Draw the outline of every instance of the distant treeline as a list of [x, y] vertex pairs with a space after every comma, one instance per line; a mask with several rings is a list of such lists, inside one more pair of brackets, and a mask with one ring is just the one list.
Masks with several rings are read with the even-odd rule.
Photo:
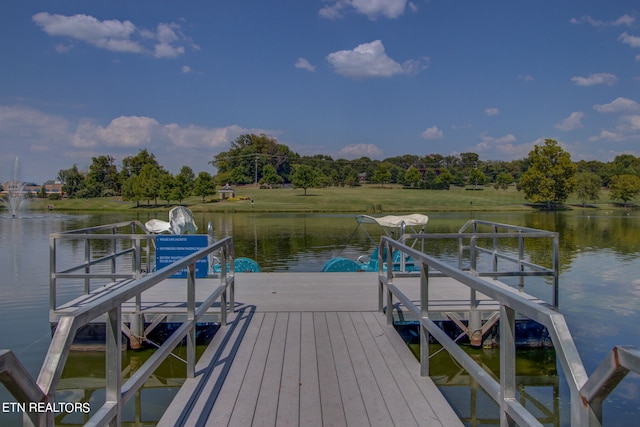
[[[302, 156], [291, 151], [289, 147], [266, 135], [244, 134], [233, 141], [229, 150], [213, 156], [210, 164], [218, 170], [215, 176], [205, 171], [195, 174], [189, 165], [183, 166], [178, 174], [172, 175], [158, 162], [154, 154], [144, 149], [134, 156], [125, 157], [119, 169], [111, 155], [94, 157], [88, 171], [81, 171], [75, 166], [59, 171], [58, 178], [63, 184], [63, 191], [69, 197], [90, 197], [121, 196], [124, 200], [151, 201], [163, 200], [180, 202], [190, 195], [208, 196], [215, 193], [216, 186], [257, 183], [270, 188], [288, 184], [302, 188], [322, 186], [357, 186], [364, 183], [385, 184], [401, 184], [407, 188], [424, 189], [448, 189], [451, 185], [480, 187], [488, 185], [505, 189], [513, 183], [519, 185], [521, 178], [537, 161], [532, 152], [528, 158], [509, 161], [481, 160], [477, 153], [470, 152], [444, 156], [439, 154], [417, 155], [410, 154], [379, 160], [362, 157], [354, 160], [336, 159], [326, 155]], [[616, 178], [625, 175], [640, 177], [640, 158], [627, 154], [617, 156], [613, 162], [587, 161], [571, 162], [571, 173], [576, 172], [576, 180], [568, 189], [575, 190], [581, 174], [588, 174], [591, 180], [590, 186], [609, 187]]]

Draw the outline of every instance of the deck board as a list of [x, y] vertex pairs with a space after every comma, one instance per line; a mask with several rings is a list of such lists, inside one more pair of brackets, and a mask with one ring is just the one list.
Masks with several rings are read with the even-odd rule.
[[[321, 426], [323, 421], [322, 416], [322, 405], [320, 396], [319, 375], [316, 353], [316, 335], [314, 325], [313, 313], [309, 312], [300, 313], [301, 321], [300, 350], [300, 363], [299, 380], [300, 390], [299, 403], [300, 413], [299, 417], [300, 425], [311, 426]], [[304, 365], [305, 369], [301, 369]], [[315, 368], [312, 366], [316, 364]]]
[[[322, 426], [326, 425], [407, 426], [461, 426], [461, 421], [430, 378], [420, 376], [419, 364], [394, 328], [386, 324], [386, 316], [378, 311], [376, 274], [267, 273], [263, 274], [238, 274], [236, 278], [236, 312], [229, 317], [229, 324], [221, 328], [212, 344], [218, 347], [215, 351], [208, 348], [198, 362], [196, 378], [187, 380], [158, 425], [221, 426]], [[456, 306], [468, 291], [453, 288], [451, 281], [433, 280], [433, 296], [449, 296]], [[404, 278], [395, 283], [406, 289], [415, 287], [415, 297], [408, 293], [413, 300], [419, 293], [414, 279]], [[162, 300], [163, 296], [156, 294], [153, 299]], [[202, 280], [201, 291], [208, 285]]]
[[301, 358], [301, 313], [292, 313], [288, 316], [286, 328], [286, 339], [282, 362], [282, 374], [280, 383], [279, 398], [277, 408], [276, 421], [276, 425], [283, 426], [297, 426], [300, 418], [300, 394], [301, 382], [300, 378]]

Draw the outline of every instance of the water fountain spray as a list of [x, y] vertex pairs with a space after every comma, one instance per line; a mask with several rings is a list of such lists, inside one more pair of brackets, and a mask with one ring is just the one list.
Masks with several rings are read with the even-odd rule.
[[24, 189], [24, 184], [22, 180], [19, 158], [17, 155], [14, 162], [12, 180], [7, 183], [7, 188], [5, 188], [6, 195], [1, 199], [3, 204], [6, 206], [12, 218], [16, 217], [21, 208], [23, 208], [27, 201]]

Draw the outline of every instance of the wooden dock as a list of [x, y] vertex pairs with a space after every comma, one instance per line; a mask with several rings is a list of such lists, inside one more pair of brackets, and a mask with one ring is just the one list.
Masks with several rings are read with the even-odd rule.
[[[220, 329], [197, 363], [195, 379], [187, 379], [160, 421], [161, 426], [201, 426], [218, 425], [241, 426], [325, 425], [386, 426], [398, 425], [437, 426], [463, 425], [430, 377], [421, 377], [419, 363], [393, 326], [386, 325], [386, 316], [378, 311], [377, 273], [305, 273], [236, 273], [235, 306], [227, 325]], [[141, 308], [148, 320], [162, 314], [164, 321], [183, 321], [186, 313], [186, 279], [168, 279], [141, 295]], [[470, 289], [449, 277], [431, 277], [429, 281], [429, 311], [433, 318], [446, 313], [464, 313], [470, 310]], [[95, 291], [61, 306], [54, 314], [53, 319], [90, 301], [116, 291], [125, 281]], [[396, 277], [393, 282], [414, 304], [419, 305], [419, 277]], [[218, 278], [196, 280], [196, 302], [203, 301], [218, 284]], [[499, 310], [499, 304], [478, 292], [476, 310], [487, 312]], [[135, 312], [135, 301], [128, 301], [121, 306], [124, 314]], [[219, 319], [220, 306], [209, 309], [208, 321]], [[396, 303], [393, 310], [397, 319], [403, 307]], [[515, 293], [519, 292], [497, 281], [491, 282]], [[533, 297], [519, 294], [539, 302]]]
[[420, 365], [393, 327], [387, 325], [385, 316], [378, 312], [376, 273], [248, 273], [236, 275], [236, 311], [226, 327], [221, 328], [197, 364], [195, 378], [186, 381], [158, 424], [162, 426], [182, 425], [187, 426], [294, 426], [303, 425], [330, 426], [454, 426], [463, 424], [430, 378], [420, 376]]

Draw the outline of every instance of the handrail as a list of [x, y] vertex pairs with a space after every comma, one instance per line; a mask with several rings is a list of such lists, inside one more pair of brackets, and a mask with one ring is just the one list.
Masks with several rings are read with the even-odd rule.
[[[456, 233], [429, 233], [407, 234], [398, 239], [402, 243], [406, 243], [409, 239], [414, 241], [413, 248], [418, 240], [424, 241], [440, 239], [458, 239], [458, 269], [467, 270], [477, 277], [520, 277], [519, 289], [524, 289], [524, 277], [550, 277], [553, 283], [552, 297], [548, 303], [557, 310], [559, 302], [559, 233], [480, 220], [470, 220]], [[526, 239], [551, 239], [551, 266], [540, 265], [526, 260], [524, 247]], [[499, 242], [505, 239], [518, 239], [517, 257], [499, 250]], [[481, 253], [491, 255], [492, 263], [490, 270], [482, 271], [478, 265], [478, 257]], [[499, 270], [499, 260], [506, 261], [515, 266], [516, 270]], [[492, 245], [488, 248], [480, 245], [480, 240], [492, 240]], [[468, 268], [464, 267], [465, 251], [469, 253]], [[490, 231], [486, 232], [479, 230], [478, 226], [490, 227]], [[406, 257], [401, 257], [403, 265]], [[442, 273], [431, 273], [437, 275]]]
[[[0, 381], [5, 385], [7, 389], [16, 399], [20, 403], [28, 404], [30, 402], [37, 402], [44, 401], [45, 395], [24, 366], [11, 350], [0, 350]], [[26, 411], [33, 425], [37, 423], [37, 417], [34, 412]]]
[[[195, 328], [198, 321], [218, 298], [221, 306], [221, 324], [226, 324], [227, 311], [234, 305], [227, 306], [227, 288], [233, 296], [234, 283], [234, 253], [232, 237], [227, 237], [181, 259], [166, 267], [131, 282], [84, 305], [63, 309], [54, 335], [37, 380], [33, 380], [10, 351], [0, 351], [0, 379], [19, 402], [54, 402], [56, 390], [76, 333], [83, 326], [101, 315], [106, 315], [106, 397], [105, 402], [93, 415], [86, 425], [105, 425], [112, 422], [120, 426], [122, 408], [135, 394], [160, 364], [186, 336], [187, 346], [187, 378], [195, 377]], [[187, 297], [186, 320], [123, 385], [121, 378], [122, 325], [122, 304], [134, 298], [139, 299], [142, 293], [185, 268], [187, 269]], [[220, 284], [196, 308], [195, 299], [195, 271], [196, 261], [216, 251], [220, 251], [225, 266], [228, 261], [231, 270], [222, 269], [219, 275]], [[29, 413], [33, 424], [50, 426], [54, 424], [54, 413]]]
[[[141, 221], [134, 220], [117, 223], [97, 226], [50, 234], [50, 300], [49, 304], [50, 317], [53, 317], [57, 307], [57, 287], [59, 279], [84, 279], [84, 295], [91, 293], [91, 284], [93, 279], [109, 279], [113, 281], [126, 278], [135, 279], [139, 278], [151, 269], [150, 244], [155, 241], [155, 235], [150, 233]], [[58, 246], [59, 241], [75, 241], [84, 242], [84, 261], [59, 271], [57, 256]], [[91, 241], [110, 241], [110, 247], [108, 253], [95, 258], [91, 248]], [[118, 266], [118, 259], [131, 259], [130, 273], [121, 270]], [[104, 264], [108, 262], [109, 272], [92, 272], [92, 267]], [[118, 242], [130, 242], [131, 247], [118, 249]], [[146, 270], [143, 270], [143, 253], [146, 257]], [[118, 231], [129, 228], [131, 233], [122, 233]]]
[[[542, 425], [516, 398], [515, 365], [515, 314], [519, 313], [547, 327], [571, 392], [571, 425], [576, 426], [593, 426], [602, 424], [602, 401], [624, 376], [629, 371], [640, 373], [640, 349], [627, 347], [616, 347], [590, 378], [586, 372], [564, 317], [557, 311], [531, 301], [514, 292], [502, 288], [470, 273], [443, 263], [435, 258], [383, 235], [379, 245], [378, 282], [379, 310], [383, 311], [386, 293], [387, 323], [393, 324], [393, 297], [397, 299], [420, 320], [420, 357], [421, 375], [429, 376], [429, 335], [433, 336], [469, 373], [498, 404], [500, 408], [501, 425], [510, 425], [515, 422], [520, 425]], [[489, 376], [484, 369], [466, 353], [429, 318], [428, 305], [429, 269], [434, 269], [446, 276], [454, 279], [473, 290], [483, 293], [500, 304], [500, 378], [499, 382]], [[386, 262], [391, 266], [393, 249], [403, 252], [420, 265], [420, 306], [416, 305], [393, 283], [394, 271], [383, 268], [384, 259], [382, 254], [386, 254]]]

